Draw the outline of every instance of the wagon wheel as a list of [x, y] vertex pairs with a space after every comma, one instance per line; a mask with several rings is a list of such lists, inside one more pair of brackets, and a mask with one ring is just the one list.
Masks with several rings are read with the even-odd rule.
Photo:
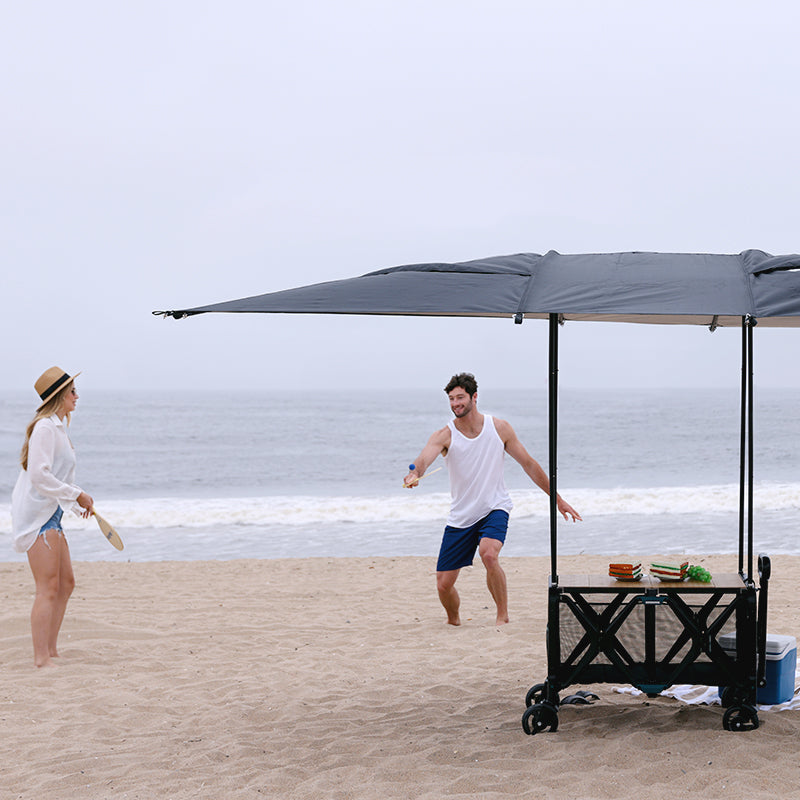
[[731, 685], [723, 688], [720, 694], [720, 701], [722, 706], [727, 709], [731, 707], [736, 701], [735, 691]]
[[723, 688], [720, 694], [720, 699], [721, 705], [725, 708], [729, 708], [746, 704], [750, 694], [739, 687], [732, 686], [728, 686]]
[[746, 731], [753, 730], [759, 727], [759, 722], [756, 708], [751, 705], [744, 705], [740, 706], [733, 706], [727, 709], [723, 717], [723, 729], [733, 731]]
[[540, 703], [545, 699], [545, 689], [546, 685], [542, 682], [531, 687], [527, 693], [525, 701], [527, 708], [535, 704]]
[[547, 730], [556, 731], [558, 726], [558, 716], [556, 708], [551, 704], [546, 702], [542, 702], [531, 706], [524, 712], [522, 719], [522, 726], [525, 733], [532, 735]]

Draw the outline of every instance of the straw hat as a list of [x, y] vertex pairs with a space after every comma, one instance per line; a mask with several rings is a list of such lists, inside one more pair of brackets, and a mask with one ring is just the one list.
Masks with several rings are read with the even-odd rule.
[[34, 385], [37, 392], [42, 402], [39, 408], [45, 405], [51, 397], [74, 380], [80, 372], [73, 376], [68, 375], [64, 370], [58, 367], [51, 367], [44, 372], [36, 381]]

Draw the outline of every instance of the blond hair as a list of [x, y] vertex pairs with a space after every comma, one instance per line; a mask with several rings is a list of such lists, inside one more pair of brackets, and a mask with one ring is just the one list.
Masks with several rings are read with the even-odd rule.
[[[73, 387], [71, 383], [58, 392], [39, 408], [34, 417], [27, 427], [25, 437], [20, 456], [20, 460], [23, 470], [27, 470], [28, 464], [28, 455], [30, 438], [37, 422], [42, 419], [50, 417], [58, 411], [67, 392], [71, 391]], [[67, 425], [71, 419], [69, 412], [66, 416]]]

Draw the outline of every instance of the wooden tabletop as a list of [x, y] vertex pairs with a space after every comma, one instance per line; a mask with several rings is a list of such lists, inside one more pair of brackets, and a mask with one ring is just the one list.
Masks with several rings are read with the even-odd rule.
[[635, 592], [650, 590], [658, 592], [679, 590], [689, 592], [737, 591], [745, 588], [745, 583], [739, 574], [734, 573], [730, 574], [715, 574], [710, 582], [703, 582], [695, 580], [671, 581], [663, 580], [647, 575], [636, 581], [619, 580], [607, 575], [577, 574], [558, 575], [558, 586], [563, 589], [580, 589], [592, 591]]

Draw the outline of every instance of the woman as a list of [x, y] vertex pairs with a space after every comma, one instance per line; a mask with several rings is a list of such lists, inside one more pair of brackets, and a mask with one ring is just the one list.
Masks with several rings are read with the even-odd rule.
[[26, 552], [36, 585], [31, 621], [35, 666], [39, 668], [53, 665], [52, 659], [58, 656], [57, 639], [68, 601], [75, 584], [69, 549], [61, 525], [61, 517], [65, 507], [86, 518], [92, 514], [93, 499], [74, 483], [76, 459], [67, 428], [78, 399], [74, 378], [55, 366], [43, 373], [34, 384], [42, 402], [27, 429], [21, 455], [22, 469], [12, 494], [12, 522], [15, 551]]

